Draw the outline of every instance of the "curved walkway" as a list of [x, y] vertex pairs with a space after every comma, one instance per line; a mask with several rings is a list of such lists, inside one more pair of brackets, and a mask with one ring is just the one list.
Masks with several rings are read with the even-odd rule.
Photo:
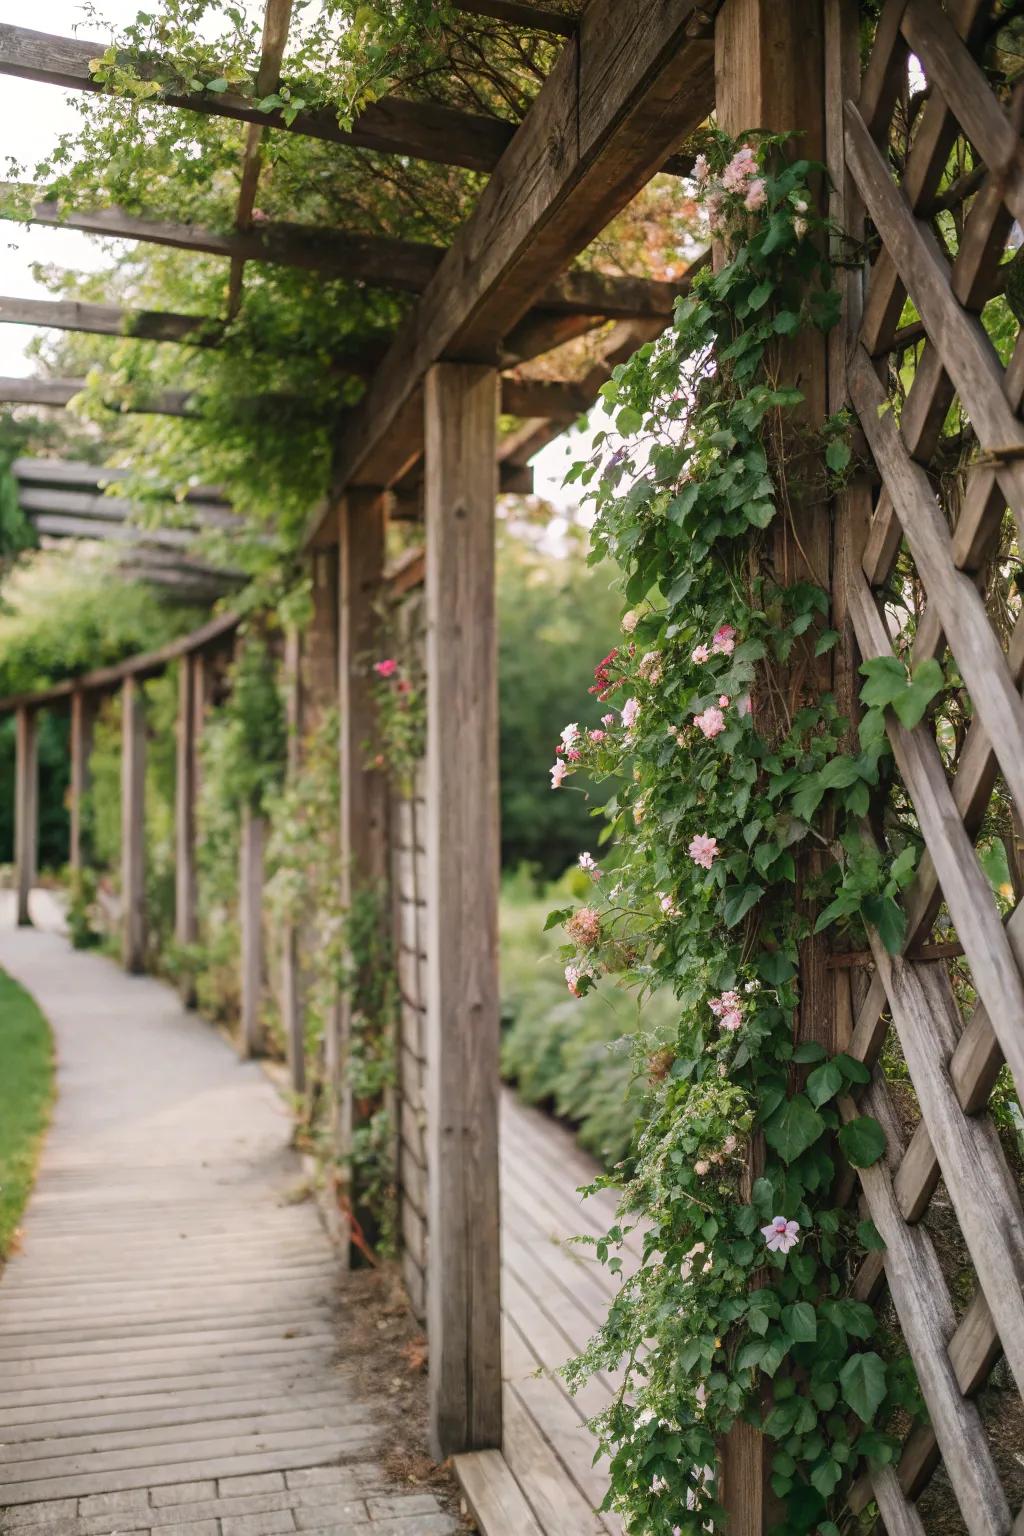
[[100, 955], [76, 952], [57, 931], [13, 929], [13, 902], [0, 896], [0, 964], [34, 995], [53, 1026], [58, 1052], [58, 1102], [20, 1246], [0, 1280], [0, 1531], [25, 1536], [264, 1536], [299, 1531], [334, 1536], [445, 1536], [457, 1527], [430, 1495], [396, 1491], [374, 1459], [384, 1418], [336, 1356], [335, 1311], [339, 1265], [311, 1202], [294, 1199], [302, 1178], [285, 1107], [258, 1066], [242, 1063], [215, 1030], [181, 1008], [168, 985], [128, 974]]

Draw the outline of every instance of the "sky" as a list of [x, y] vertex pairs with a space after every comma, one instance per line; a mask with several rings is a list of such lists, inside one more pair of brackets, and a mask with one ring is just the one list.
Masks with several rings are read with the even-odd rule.
[[[38, 83], [0, 76], [0, 167], [12, 156], [27, 168], [28, 177], [64, 131], [74, 132], [80, 119], [74, 107], [75, 93]], [[105, 265], [112, 242], [101, 244], [80, 232], [0, 223], [0, 295], [16, 298], [49, 298], [53, 295], [31, 274], [36, 262], [92, 271]], [[79, 0], [34, 0], [30, 8], [13, 0], [0, 0], [0, 21], [65, 36], [75, 35], [98, 42], [106, 41], [94, 23], [86, 21]], [[562, 479], [573, 458], [579, 456], [581, 440], [576, 432], [557, 438], [535, 457], [535, 492], [567, 510], [577, 499], [563, 490]], [[24, 349], [41, 332], [35, 328], [0, 323], [0, 376], [24, 377], [37, 371]], [[102, 10], [114, 26], [132, 21], [142, 0], [103, 0]], [[570, 436], [574, 450], [567, 452]]]

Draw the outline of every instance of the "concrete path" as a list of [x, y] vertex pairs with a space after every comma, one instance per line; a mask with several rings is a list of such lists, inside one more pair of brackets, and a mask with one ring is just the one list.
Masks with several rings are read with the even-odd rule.
[[[297, 1201], [301, 1166], [290, 1149], [288, 1111], [258, 1066], [242, 1063], [212, 1027], [181, 1008], [171, 988], [151, 978], [128, 976], [102, 956], [74, 951], [58, 931], [14, 930], [12, 903], [0, 898], [0, 965], [33, 994], [54, 1028], [58, 1055], [58, 1102], [19, 1248], [0, 1279], [0, 1532], [24, 1536], [264, 1536], [300, 1531], [335, 1536], [445, 1536], [456, 1527], [430, 1494], [409, 1494], [391, 1487], [376, 1460], [383, 1418], [336, 1357], [337, 1259], [310, 1201]], [[38, 916], [51, 917], [53, 907], [41, 898]]]

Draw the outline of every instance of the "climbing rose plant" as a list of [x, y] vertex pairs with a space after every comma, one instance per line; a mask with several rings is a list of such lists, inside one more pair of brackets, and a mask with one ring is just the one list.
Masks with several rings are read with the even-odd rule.
[[[843, 419], [800, 437], [799, 391], [781, 382], [789, 337], [833, 325], [839, 305], [823, 249], [833, 235], [816, 216], [808, 182], [821, 168], [784, 159], [781, 138], [751, 134], [745, 144], [712, 134], [695, 172], [709, 223], [725, 259], [678, 301], [672, 330], [637, 353], [603, 389], [620, 445], [599, 434], [592, 458], [571, 470], [595, 509], [592, 559], [618, 562], [628, 603], [621, 641], [595, 668], [593, 724], [569, 723], [556, 747], [551, 789], [566, 794], [577, 769], [612, 786], [603, 810], [608, 856], [580, 858], [595, 887], [585, 906], [551, 914], [567, 931], [565, 982], [574, 997], [612, 981], [647, 992], [670, 987], [680, 1006], [673, 1037], [639, 1041], [637, 1067], [650, 1084], [631, 1159], [602, 1183], [621, 1190], [619, 1222], [595, 1248], [622, 1283], [604, 1326], [567, 1374], [576, 1388], [592, 1373], [622, 1370], [622, 1389], [594, 1423], [612, 1466], [607, 1504], [636, 1536], [690, 1536], [727, 1527], [715, 1470], [721, 1438], [742, 1418], [766, 1434], [782, 1533], [838, 1536], [842, 1491], [859, 1463], [891, 1461], [896, 1443], [884, 1430], [895, 1408], [916, 1410], [916, 1390], [906, 1359], [850, 1285], [864, 1252], [881, 1240], [836, 1193], [839, 1158], [867, 1167], [884, 1152], [882, 1128], [854, 1104], [869, 1074], [858, 1060], [797, 1039], [799, 949], [818, 930], [840, 921], [863, 944], [866, 919], [895, 951], [904, 936], [896, 890], [911, 877], [919, 849], [913, 827], [891, 832], [899, 853], [886, 867], [862, 839], [861, 818], [887, 791], [884, 706], [895, 701], [919, 720], [943, 677], [868, 674], [859, 739], [815, 677], [834, 643], [825, 591], [808, 581], [783, 588], [771, 580], [771, 526], [798, 496], [825, 503], [851, 458]], [[623, 1244], [629, 1229], [642, 1238], [642, 1263], [627, 1264]]]

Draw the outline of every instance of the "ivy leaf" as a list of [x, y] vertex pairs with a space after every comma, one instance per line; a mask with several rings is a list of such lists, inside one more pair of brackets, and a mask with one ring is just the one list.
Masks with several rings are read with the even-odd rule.
[[872, 1116], [860, 1116], [843, 1125], [838, 1132], [840, 1145], [849, 1162], [860, 1169], [870, 1167], [882, 1157], [886, 1148], [886, 1137], [881, 1125]]
[[866, 1219], [858, 1223], [856, 1230], [858, 1239], [862, 1246], [869, 1251], [884, 1251], [886, 1247], [885, 1243], [872, 1220]]
[[805, 1095], [797, 1094], [782, 1103], [764, 1124], [765, 1139], [786, 1163], [791, 1163], [818, 1140], [825, 1130], [825, 1123]]
[[861, 688], [861, 701], [870, 707], [886, 708], [908, 684], [907, 668], [893, 655], [869, 658], [861, 664], [860, 673], [868, 679]]
[[762, 308], [771, 296], [775, 286], [771, 280], [764, 280], [752, 289], [748, 297], [748, 304], [751, 311]]
[[784, 1308], [782, 1312], [782, 1324], [793, 1341], [800, 1343], [816, 1341], [817, 1335], [817, 1316], [814, 1308], [809, 1302], [798, 1302]]
[[827, 788], [847, 788], [860, 778], [859, 768], [854, 759], [845, 755], [839, 755], [826, 762], [818, 775], [818, 782]]
[[825, 787], [820, 781], [818, 775], [808, 775], [803, 781], [792, 797], [792, 807], [795, 815], [803, 821], [809, 821], [823, 798]]
[[571, 914], [573, 909], [570, 907], [562, 909], [554, 910], [549, 913], [545, 922], [543, 931], [548, 931], [553, 928], [562, 924]]
[[816, 657], [820, 656], [833, 648], [837, 642], [839, 637], [838, 632], [831, 629], [823, 631], [816, 643], [814, 653]]
[[810, 1481], [814, 1488], [825, 1498], [829, 1498], [840, 1481], [842, 1474], [842, 1468], [839, 1463], [828, 1457], [816, 1465], [810, 1474]]
[[825, 457], [828, 468], [836, 474], [842, 474], [850, 463], [851, 451], [847, 442], [840, 438], [832, 438], [826, 448]]
[[839, 1377], [844, 1400], [865, 1424], [869, 1424], [886, 1396], [886, 1376], [884, 1363], [877, 1353], [868, 1352], [855, 1355], [848, 1359], [840, 1370]]
[[809, 1075], [806, 1085], [806, 1092], [815, 1108], [819, 1108], [842, 1090], [845, 1080], [842, 1070], [834, 1061], [827, 1061]]
[[899, 904], [890, 896], [873, 894], [865, 897], [863, 904], [864, 915], [876, 928], [888, 953], [895, 955], [900, 953], [905, 939], [906, 931], [906, 916]]
[[792, 960], [782, 951], [766, 951], [759, 955], [756, 964], [757, 973], [764, 980], [774, 986], [782, 985], [794, 976], [796, 968]]
[[928, 705], [944, 686], [944, 676], [941, 666], [936, 660], [929, 658], [922, 662], [915, 670], [905, 690], [892, 701], [892, 707], [903, 725], [909, 729], [917, 725], [923, 717]]
[[763, 893], [764, 887], [755, 883], [742, 886], [731, 890], [726, 894], [723, 904], [723, 914], [726, 925], [731, 927], [738, 923], [755, 904]]
[[839, 1053], [834, 1059], [835, 1063], [851, 1083], [862, 1085], [870, 1081], [870, 1071], [864, 1063], [845, 1053]]
[[629, 437], [638, 433], [642, 427], [643, 419], [642, 413], [634, 407], [626, 405], [620, 410], [616, 418], [616, 430], [623, 437]]

